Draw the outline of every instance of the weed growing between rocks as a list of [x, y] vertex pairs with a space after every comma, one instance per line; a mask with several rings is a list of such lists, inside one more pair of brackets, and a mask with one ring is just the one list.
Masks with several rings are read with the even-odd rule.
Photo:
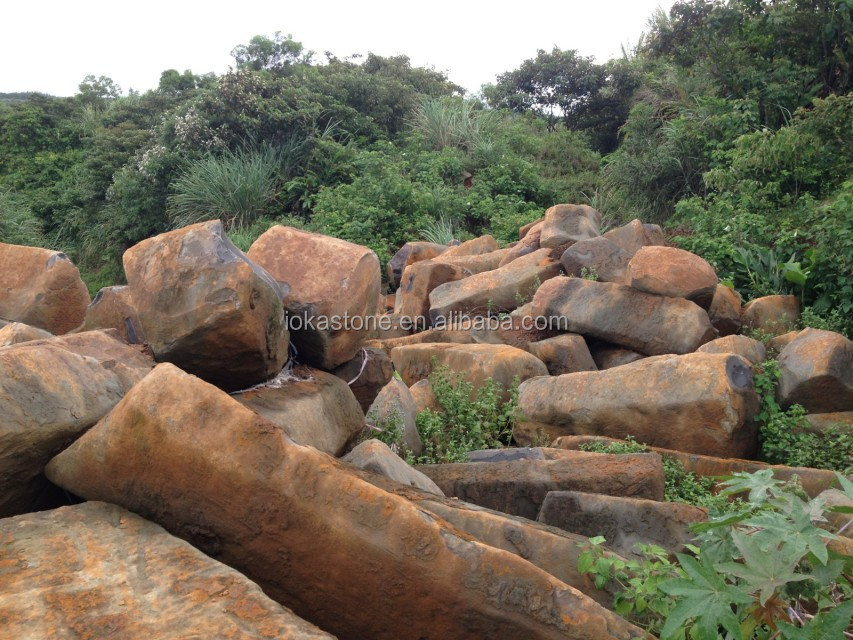
[[489, 378], [474, 394], [472, 383], [464, 380], [461, 374], [452, 372], [447, 366], [434, 367], [429, 378], [435, 398], [444, 411], [439, 412], [428, 409], [419, 413], [417, 417], [417, 428], [423, 444], [423, 454], [415, 461], [420, 464], [435, 464], [467, 461], [469, 451], [481, 449], [504, 448], [510, 443], [518, 395], [518, 379], [514, 380], [509, 392], [510, 398], [505, 402], [500, 401], [503, 389], [499, 383]]
[[[664, 550], [653, 545], [638, 545], [642, 559], [625, 560], [603, 553], [604, 538], [593, 538], [578, 559], [578, 571], [591, 575], [597, 587], [614, 589], [614, 610], [665, 640], [716, 640], [720, 638], [743, 640], [796, 640], [853, 637], [850, 621], [853, 616], [853, 588], [849, 577], [853, 559], [828, 548], [837, 537], [825, 516], [830, 512], [851, 512], [849, 507], [828, 508], [822, 498], [804, 499], [795, 487], [775, 480], [770, 469], [751, 474], [737, 473], [723, 484], [722, 497], [748, 492], [748, 501], [741, 510], [692, 526], [698, 540], [672, 562]], [[853, 482], [838, 476], [845, 495], [853, 500]]]

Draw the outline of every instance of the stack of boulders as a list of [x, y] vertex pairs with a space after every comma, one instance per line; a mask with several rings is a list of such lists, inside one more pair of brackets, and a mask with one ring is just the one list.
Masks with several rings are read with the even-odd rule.
[[[744, 304], [701, 257], [666, 245], [661, 228], [635, 221], [602, 233], [600, 213], [585, 205], [558, 205], [519, 231], [519, 242], [503, 248], [489, 235], [450, 245], [407, 242], [388, 264], [384, 284], [379, 261], [370, 248], [290, 227], [272, 226], [244, 254], [231, 243], [218, 221], [200, 223], [147, 239], [124, 253], [126, 285], [104, 288], [91, 300], [76, 268], [61, 252], [0, 244], [0, 561], [0, 612], [11, 637], [45, 637], [434, 638], [641, 638], [644, 633], [611, 611], [612, 597], [576, 568], [589, 536], [607, 535], [609, 553], [630, 556], [637, 542], [652, 542], [674, 552], [690, 541], [689, 525], [707, 517], [703, 509], [665, 502], [663, 460], [675, 458], [703, 476], [757, 468], [756, 397], [752, 368], [767, 358], [764, 344], [742, 334], [743, 327], [773, 335], [781, 369], [779, 402], [806, 406], [813, 427], [850, 420], [853, 409], [853, 344], [838, 333], [808, 329], [795, 333], [799, 309], [792, 296], [771, 296]], [[514, 448], [473, 452], [469, 462], [411, 466], [424, 447], [415, 423], [419, 411], [443, 410], [428, 381], [435, 366], [447, 366], [478, 389], [491, 380], [499, 383], [503, 402], [520, 382]], [[583, 442], [628, 436], [650, 445], [647, 453], [612, 455], [577, 451]], [[814, 495], [833, 486], [832, 473], [801, 473], [804, 488]], [[397, 444], [372, 438], [392, 424], [400, 431]], [[774, 467], [781, 478], [801, 471]]]

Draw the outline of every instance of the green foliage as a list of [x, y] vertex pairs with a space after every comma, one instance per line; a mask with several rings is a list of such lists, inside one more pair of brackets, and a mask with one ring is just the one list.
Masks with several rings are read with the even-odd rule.
[[831, 427], [818, 433], [810, 432], [805, 418], [806, 412], [800, 405], [793, 405], [783, 411], [776, 399], [776, 392], [781, 373], [776, 359], [768, 359], [758, 367], [755, 377], [755, 385], [761, 404], [756, 420], [759, 426], [759, 435], [761, 446], [761, 458], [770, 463], [833, 470], [844, 473], [853, 473], [853, 435], [839, 427]]
[[424, 410], [417, 415], [417, 426], [423, 446], [423, 455], [416, 461], [421, 464], [431, 464], [466, 461], [468, 452], [479, 449], [502, 448], [508, 445], [511, 436], [518, 395], [518, 383], [516, 379], [509, 391], [509, 401], [501, 402], [502, 390], [500, 384], [489, 378], [478, 390], [459, 373], [455, 373], [445, 366], [438, 366], [435, 362], [429, 378], [434, 396], [442, 411]]
[[12, 191], [0, 191], [0, 242], [11, 244], [33, 246], [43, 246], [44, 240], [39, 222], [28, 208], [22, 204]]
[[498, 123], [496, 112], [483, 110], [476, 102], [456, 97], [435, 98], [431, 97], [423, 97], [414, 111], [411, 122], [412, 128], [420, 134], [428, 145], [438, 151], [448, 147], [457, 147], [472, 153], [491, 144], [491, 136]]
[[[578, 570], [592, 575], [598, 587], [608, 586], [615, 591], [614, 606], [617, 611], [665, 640], [685, 639], [708, 640], [735, 638], [742, 640], [769, 640], [773, 638], [803, 638], [842, 637], [853, 612], [853, 588], [844, 574], [850, 570], [851, 558], [828, 551], [827, 543], [837, 537], [826, 528], [826, 504], [822, 499], [804, 500], [796, 488], [774, 480], [770, 469], [751, 474], [737, 473], [724, 483], [723, 496], [748, 493], [750, 504], [735, 514], [725, 514], [693, 527], [698, 537], [687, 553], [676, 555], [677, 562], [672, 563], [663, 550], [652, 547], [641, 548], [642, 559], [626, 561], [604, 554], [601, 538], [592, 539], [588, 548], [579, 557]], [[839, 475], [839, 480], [849, 498], [853, 498], [853, 484]], [[834, 636], [818, 635], [832, 629]]]
[[447, 245], [455, 239], [458, 234], [452, 219], [442, 214], [436, 219], [429, 222], [425, 228], [421, 230], [421, 237], [425, 240], [436, 244]]

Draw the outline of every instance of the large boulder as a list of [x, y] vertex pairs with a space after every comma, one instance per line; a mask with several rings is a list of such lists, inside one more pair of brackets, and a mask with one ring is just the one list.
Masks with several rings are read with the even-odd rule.
[[712, 324], [721, 337], [737, 334], [741, 328], [742, 305], [740, 295], [733, 289], [723, 284], [717, 284], [708, 313]]
[[639, 249], [629, 262], [625, 282], [636, 289], [648, 293], [676, 298], [685, 298], [692, 301], [706, 309], [710, 307], [718, 282], [715, 271], [708, 262], [693, 253], [677, 248], [661, 246], [647, 246]]
[[134, 388], [104, 420], [49, 464], [49, 478], [78, 496], [116, 503], [153, 521], [257, 582], [265, 593], [300, 616], [343, 639], [391, 639], [488, 637], [497, 640], [523, 638], [626, 639], [643, 635], [639, 630], [521, 558], [478, 542], [403, 497], [375, 487], [359, 471], [309, 447], [296, 446], [282, 431], [216, 388], [167, 364], [162, 364]]
[[504, 345], [482, 344], [461, 345], [446, 343], [423, 344], [403, 346], [393, 349], [390, 354], [396, 370], [400, 373], [405, 383], [410, 386], [422, 379], [428, 378], [433, 369], [434, 364], [447, 366], [451, 371], [461, 374], [465, 380], [472, 383], [474, 393], [485, 384], [487, 380], [493, 380], [501, 385], [503, 390], [502, 397], [505, 402], [509, 397], [509, 390], [517, 377], [520, 382], [536, 376], [547, 376], [548, 372], [544, 363], [529, 353], [516, 348]]
[[545, 340], [529, 343], [528, 348], [529, 352], [543, 362], [546, 366], [550, 375], [554, 376], [581, 371], [596, 371], [597, 367], [583, 337], [575, 334], [563, 334]]
[[710, 341], [702, 346], [696, 351], [702, 353], [730, 353], [740, 355], [755, 365], [759, 364], [765, 360], [767, 356], [765, 347], [763, 343], [759, 341], [749, 337], [741, 335], [730, 335]]
[[476, 274], [496, 269], [501, 266], [504, 260], [510, 255], [513, 250], [512, 248], [494, 250], [488, 253], [473, 255], [449, 255], [442, 254], [435, 258], [433, 261], [455, 265], [466, 270], [472, 274]]
[[771, 295], [752, 300], [743, 306], [741, 320], [743, 329], [757, 331], [775, 336], [779, 336], [797, 327], [800, 316], [800, 306], [798, 298], [793, 295]]
[[503, 266], [522, 256], [532, 253], [540, 249], [540, 244], [541, 232], [544, 222], [537, 222], [521, 240], [514, 244], [502, 259], [499, 266]]
[[124, 344], [106, 332], [88, 332], [43, 340], [32, 341], [0, 349], [0, 518], [61, 504], [61, 494], [44, 478], [43, 471], [48, 461], [82, 434], [112, 409], [132, 386], [146, 375], [155, 363], [137, 349]]
[[[381, 278], [379, 261], [375, 253], [368, 248], [331, 237], [282, 226], [274, 226], [258, 238], [249, 249], [248, 256], [267, 271], [277, 280], [290, 286], [290, 291], [284, 300], [284, 307], [290, 317], [291, 336], [301, 358], [321, 368], [330, 370], [352, 359], [369, 336], [370, 329], [368, 318], [374, 315], [379, 303]], [[335, 325], [335, 318], [339, 319], [340, 328]], [[313, 317], [315, 322], [307, 322]]]
[[43, 329], [55, 335], [67, 333], [81, 325], [90, 297], [86, 286], [81, 279], [77, 268], [64, 253], [40, 248], [0, 243], [0, 317]]
[[429, 295], [430, 317], [433, 324], [438, 323], [441, 317], [447, 321], [453, 317], [489, 315], [487, 314], [511, 311], [530, 300], [541, 283], [559, 274], [561, 270], [560, 263], [551, 259], [547, 250], [543, 249], [518, 259], [500, 268], [441, 285], [434, 289]]
[[664, 482], [662, 462], [658, 455], [645, 453], [628, 456], [613, 456], [575, 451], [573, 457], [556, 460], [527, 460], [499, 462], [474, 462], [428, 465], [415, 467], [432, 479], [447, 496], [452, 496], [464, 501], [513, 515], [535, 520], [544, 499], [550, 491], [573, 490], [619, 496], [641, 497], [656, 500], [663, 500]]
[[137, 310], [140, 327], [157, 360], [170, 362], [227, 390], [242, 389], [264, 381], [277, 374], [287, 360], [289, 340], [281, 306], [282, 291], [270, 275], [247, 258], [226, 236], [219, 220], [196, 224], [147, 239], [124, 252], [123, 260], [129, 288], [132, 307]]
[[342, 460], [360, 469], [383, 476], [403, 485], [410, 486], [443, 497], [444, 495], [434, 482], [422, 473], [412, 467], [403, 460], [386, 444], [375, 439], [368, 439], [356, 446]]
[[626, 273], [631, 256], [615, 243], [605, 237], [601, 236], [576, 242], [563, 253], [560, 261], [567, 274], [576, 277], [589, 277], [606, 282], [624, 283]]
[[683, 552], [684, 545], [689, 543], [696, 537], [690, 530], [690, 525], [707, 520], [707, 511], [691, 505], [619, 496], [611, 496], [573, 491], [554, 491], [546, 495], [537, 517], [538, 521], [574, 533], [590, 537], [603, 535], [607, 546], [622, 555], [638, 554], [635, 544], [654, 544], [672, 553]]
[[51, 333], [47, 331], [21, 323], [10, 323], [0, 328], [0, 348], [35, 340], [44, 339], [53, 337]]
[[418, 241], [416, 242], [408, 242], [401, 247], [395, 254], [388, 263], [386, 268], [388, 280], [395, 287], [399, 287], [403, 273], [407, 267], [418, 262], [428, 260], [436, 257], [448, 249], [448, 246], [428, 242]]
[[546, 212], [540, 238], [540, 246], [544, 248], [555, 248], [599, 235], [601, 215], [598, 211], [587, 205], [565, 204], [559, 204], [549, 208]]
[[632, 363], [648, 357], [635, 351], [600, 341], [594, 341], [589, 347], [590, 353], [598, 370], [604, 370]]
[[113, 286], [103, 288], [97, 293], [93, 301], [87, 308], [83, 326], [83, 330], [108, 329], [116, 329], [120, 334], [125, 342], [132, 344], [145, 343], [146, 339], [139, 321], [138, 313], [132, 305], [130, 292], [127, 286]]
[[458, 245], [448, 248], [443, 254], [443, 258], [450, 258], [488, 254], [498, 250], [498, 243], [492, 236], [486, 235], [469, 240]]
[[430, 295], [434, 289], [446, 283], [458, 281], [471, 275], [469, 271], [459, 266], [448, 263], [435, 262], [430, 260], [416, 263], [407, 267], [402, 276], [400, 287], [401, 297], [398, 313], [416, 325], [416, 330], [422, 330], [430, 326]]
[[637, 218], [624, 225], [610, 230], [603, 234], [604, 237], [618, 246], [628, 254], [629, 259], [635, 255], [640, 248], [647, 246], [659, 246], [664, 245], [664, 236], [660, 226], [652, 224], [644, 224]]
[[296, 367], [294, 371], [278, 377], [269, 383], [248, 391], [232, 394], [234, 399], [278, 426], [298, 444], [305, 445], [335, 456], [342, 454], [345, 446], [364, 426], [364, 414], [348, 385], [335, 375], [306, 367]]
[[5, 565], [0, 580], [0, 614], [5, 639], [102, 640], [121, 638], [155, 638], [159, 640], [184, 640], [190, 638], [215, 638], [317, 640], [333, 638], [267, 597], [255, 583], [153, 524], [122, 508], [98, 501], [0, 520], [0, 557]]
[[665, 297], [645, 293], [623, 285], [572, 278], [554, 278], [543, 283], [534, 297], [533, 305], [562, 330], [593, 337], [650, 355], [690, 353], [717, 336], [705, 311], [687, 299]]
[[[399, 378], [395, 376], [381, 390], [367, 412], [367, 417], [374, 427], [389, 429], [397, 429], [400, 443], [415, 456], [420, 456], [422, 452], [422, 443], [417, 429], [416, 422], [418, 407], [415, 400], [406, 384]], [[401, 450], [397, 452], [406, 455]]]
[[332, 373], [347, 383], [361, 406], [362, 410], [366, 413], [380, 391], [391, 379], [393, 375], [393, 365], [386, 351], [380, 348], [366, 345], [356, 357], [334, 369]]
[[622, 438], [630, 435], [647, 444], [690, 452], [732, 457], [748, 457], [756, 451], [757, 435], [753, 419], [758, 409], [751, 365], [737, 355], [696, 353], [683, 356], [658, 356], [600, 372], [585, 372], [528, 380], [520, 385], [518, 417], [513, 433], [515, 440], [522, 445], [534, 444], [543, 432], [550, 440], [563, 435], [600, 435]]
[[778, 400], [783, 407], [800, 403], [808, 412], [817, 413], [848, 411], [853, 410], [853, 342], [838, 333], [808, 328], [799, 333], [781, 352], [778, 359], [781, 376], [777, 392]]

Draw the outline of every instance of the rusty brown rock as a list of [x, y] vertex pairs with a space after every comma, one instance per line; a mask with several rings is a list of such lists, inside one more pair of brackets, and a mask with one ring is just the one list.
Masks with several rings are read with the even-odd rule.
[[288, 357], [288, 333], [284, 323], [280, 287], [268, 273], [248, 259], [226, 236], [218, 220], [193, 225], [146, 239], [125, 252], [123, 260], [129, 288], [132, 307], [136, 309], [142, 331], [157, 360], [170, 362], [227, 390], [246, 388], [269, 379], [280, 371]]
[[778, 355], [785, 347], [799, 335], [800, 331], [798, 330], [793, 330], [774, 337], [766, 341], [766, 347], [769, 352], [774, 353]]
[[104, 332], [89, 332], [23, 343], [0, 349], [0, 480], [0, 518], [63, 504], [62, 496], [44, 477], [43, 470], [48, 461], [92, 426], [117, 404], [124, 394], [153, 367], [153, 361]]
[[474, 341], [470, 329], [433, 328], [408, 336], [383, 340], [372, 340], [367, 342], [365, 346], [383, 350], [388, 354], [396, 347], [409, 345], [433, 343], [474, 344]]
[[546, 495], [537, 517], [537, 521], [588, 537], [604, 536], [607, 547], [622, 555], [639, 554], [635, 544], [654, 544], [672, 553], [683, 552], [685, 544], [691, 543], [695, 536], [689, 529], [690, 525], [707, 520], [707, 510], [685, 504], [619, 496], [612, 496], [572, 491], [554, 491]]
[[478, 389], [490, 379], [500, 384], [503, 390], [502, 398], [506, 401], [515, 376], [522, 382], [532, 377], [548, 375], [546, 366], [537, 358], [526, 352], [516, 348], [504, 345], [480, 344], [462, 345], [443, 343], [429, 343], [425, 344], [403, 346], [393, 349], [390, 354], [396, 370], [400, 373], [405, 383], [410, 386], [422, 379], [428, 378], [433, 369], [434, 360], [439, 366], [446, 365], [450, 370], [460, 374], [473, 385], [472, 393], [476, 393]]
[[729, 335], [711, 341], [701, 346], [697, 351], [703, 353], [730, 353], [740, 355], [755, 365], [759, 364], [767, 358], [766, 349], [763, 343], [757, 340], [741, 335]]
[[519, 228], [519, 240], [523, 240], [532, 229], [538, 225], [544, 222], [544, 217], [530, 222], [524, 225]]
[[307, 367], [296, 367], [293, 372], [258, 388], [231, 395], [234, 399], [279, 427], [295, 442], [335, 456], [343, 452], [348, 441], [362, 430], [365, 420], [364, 414], [357, 400], [346, 383], [335, 375]]
[[341, 460], [362, 470], [382, 476], [405, 486], [409, 486], [443, 497], [444, 495], [435, 483], [422, 473], [413, 468], [403, 460], [386, 444], [375, 439], [370, 439], [362, 442], [345, 455]]
[[643, 354], [607, 343], [598, 341], [594, 341], [589, 347], [594, 362], [599, 370], [604, 370], [632, 363], [647, 357]]
[[386, 269], [388, 280], [394, 287], [399, 287], [402, 275], [407, 267], [418, 262], [431, 259], [436, 257], [447, 250], [447, 246], [429, 242], [418, 241], [414, 242], [408, 242], [399, 249], [387, 264]]
[[540, 244], [541, 232], [544, 222], [539, 222], [534, 224], [526, 235], [518, 242], [513, 245], [510, 250], [502, 259], [499, 266], [503, 266], [511, 262], [516, 259], [534, 252], [540, 249]]
[[127, 286], [113, 286], [101, 289], [87, 308], [83, 326], [84, 330], [107, 329], [116, 329], [124, 341], [130, 344], [146, 343], [145, 336], [141, 327], [136, 309], [132, 306], [130, 292]]
[[712, 324], [721, 337], [736, 334], [741, 330], [741, 324], [742, 306], [740, 296], [734, 289], [722, 284], [717, 284], [708, 313]]
[[417, 429], [416, 422], [418, 407], [415, 400], [406, 384], [399, 377], [393, 377], [379, 393], [366, 414], [369, 424], [376, 428], [395, 428], [399, 430], [401, 442], [409, 452], [416, 456], [420, 456], [422, 452], [422, 443]]
[[500, 266], [503, 260], [512, 252], [512, 248], [506, 248], [483, 254], [476, 255], [450, 256], [440, 255], [434, 259], [435, 262], [451, 264], [464, 269], [472, 274], [476, 274], [496, 269]]
[[644, 293], [623, 285], [572, 278], [558, 278], [545, 281], [534, 296], [533, 304], [548, 318], [563, 331], [577, 333], [602, 340], [650, 355], [690, 353], [717, 336], [705, 311], [693, 303], [682, 298], [671, 298]]
[[563, 334], [545, 340], [529, 343], [528, 351], [543, 362], [546, 366], [550, 375], [554, 376], [581, 371], [596, 371], [597, 367], [583, 337], [575, 334]]
[[853, 342], [838, 333], [808, 328], [800, 332], [781, 352], [778, 359], [781, 376], [777, 392], [777, 399], [783, 407], [800, 403], [808, 412], [818, 413], [853, 410]]
[[694, 302], [705, 309], [709, 309], [716, 290], [718, 281], [715, 271], [708, 262], [699, 256], [679, 248], [660, 246], [647, 246], [639, 249], [629, 262], [625, 282], [637, 290], [652, 294], [676, 298], [685, 298]]
[[[290, 286], [289, 294], [284, 298], [284, 307], [289, 316], [327, 318], [326, 326], [319, 322], [313, 328], [304, 323], [299, 331], [291, 320], [291, 337], [301, 357], [311, 364], [327, 370], [351, 360], [369, 337], [369, 328], [362, 320], [374, 314], [378, 304], [381, 280], [379, 261], [375, 253], [368, 248], [331, 237], [282, 226], [274, 226], [258, 238], [248, 251], [249, 258], [265, 269], [277, 280]], [[334, 317], [356, 319], [359, 324], [347, 322], [343, 329], [336, 329], [331, 322]]]
[[475, 462], [427, 465], [420, 465], [416, 468], [431, 478], [448, 497], [452, 496], [464, 501], [509, 514], [535, 520], [547, 493], [551, 491], [573, 490], [619, 496], [640, 497], [655, 500], [663, 500], [664, 480], [661, 458], [656, 454], [633, 454], [629, 456], [615, 456], [574, 451], [574, 456], [553, 460], [526, 460], [502, 462]]
[[393, 365], [386, 351], [382, 349], [366, 345], [354, 359], [334, 369], [332, 373], [347, 383], [361, 406], [365, 414], [380, 391], [393, 376]]
[[610, 230], [603, 234], [605, 238], [617, 245], [631, 257], [635, 255], [639, 249], [645, 246], [653, 246], [664, 245], [664, 239], [662, 230], [658, 225], [644, 224], [637, 218], [624, 225]]
[[469, 240], [458, 245], [449, 248], [441, 254], [443, 258], [452, 258], [466, 256], [471, 256], [488, 254], [498, 250], [498, 243], [492, 236], [486, 235]]
[[64, 253], [40, 248], [0, 243], [0, 317], [43, 329], [55, 335], [64, 334], [78, 327], [83, 321], [86, 308], [90, 301], [88, 290], [81, 279], [77, 268]]
[[602, 236], [576, 242], [563, 253], [560, 261], [568, 275], [576, 277], [593, 277], [598, 280], [608, 282], [624, 283], [627, 269], [630, 259], [630, 255], [616, 244], [608, 239]]
[[431, 382], [427, 379], [423, 379], [418, 381], [410, 387], [410, 392], [417, 408], [416, 414], [428, 409], [437, 412], [442, 412], [443, 408], [438, 402], [433, 392]]
[[805, 416], [808, 423], [808, 430], [817, 433], [821, 433], [832, 427], [847, 433], [853, 434], [853, 411], [844, 411], [840, 412], [834, 412], [810, 414]]
[[202, 637], [241, 640], [316, 640], [333, 638], [267, 597], [258, 586], [239, 573], [210, 558], [157, 525], [119, 507], [99, 502], [87, 503], [0, 521], [0, 610], [4, 637], [12, 639], [95, 640], [118, 638], [153, 638], [171, 640]]
[[544, 248], [553, 248], [593, 237], [598, 236], [601, 219], [600, 213], [588, 205], [560, 204], [551, 207], [546, 211], [540, 239], [540, 246]]
[[0, 328], [0, 348], [22, 343], [34, 340], [45, 339], [53, 337], [51, 333], [47, 331], [21, 323], [12, 322]]
[[408, 266], [402, 276], [400, 288], [401, 293], [400, 314], [422, 324], [420, 330], [427, 328], [429, 323], [430, 293], [436, 288], [446, 283], [458, 281], [471, 275], [466, 269], [452, 264], [429, 261], [425, 261]]
[[690, 354], [683, 356], [658, 356], [604, 371], [574, 373], [556, 377], [536, 378], [523, 382], [519, 389], [518, 418], [512, 435], [521, 446], [534, 443], [542, 432], [551, 440], [563, 435], [601, 435], [620, 438], [630, 435], [643, 443], [690, 452], [733, 457], [749, 457], [757, 448], [757, 430], [753, 422], [758, 406], [751, 366], [740, 356], [723, 354]]
[[756, 330], [775, 336], [779, 336], [795, 328], [800, 318], [800, 307], [798, 297], [791, 295], [771, 295], [752, 300], [743, 306], [741, 320], [743, 329]]
[[399, 496], [365, 482], [363, 474], [310, 447], [296, 446], [279, 430], [214, 387], [163, 363], [133, 389], [101, 423], [50, 463], [48, 474], [56, 483], [83, 497], [116, 503], [154, 521], [257, 582], [270, 597], [293, 609], [295, 613], [345, 640], [366, 638], [407, 640], [425, 636], [448, 639], [478, 637], [501, 639], [533, 638], [622, 639], [641, 636], [641, 632], [575, 590], [518, 557], [477, 542], [434, 515]]
[[434, 326], [442, 319], [449, 321], [453, 316], [467, 315], [474, 316], [511, 311], [532, 298], [541, 283], [561, 273], [561, 264], [549, 258], [548, 251], [543, 249], [515, 260], [511, 263], [494, 270], [470, 276], [461, 280], [446, 283], [434, 289], [429, 296], [431, 322]]

